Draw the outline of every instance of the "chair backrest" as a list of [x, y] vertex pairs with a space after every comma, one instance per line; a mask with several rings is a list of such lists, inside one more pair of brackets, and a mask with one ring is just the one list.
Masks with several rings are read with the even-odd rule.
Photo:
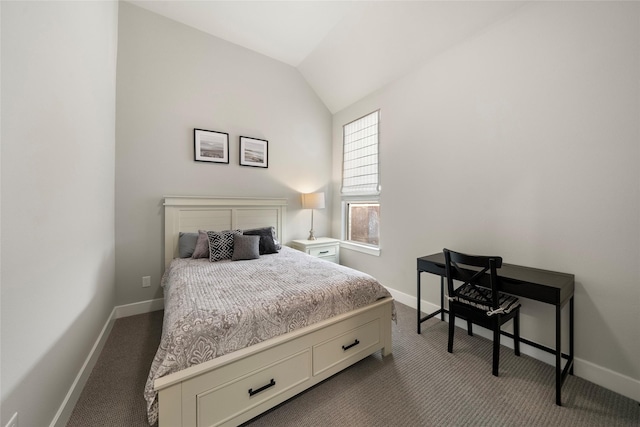
[[[445, 266], [449, 297], [454, 297], [456, 294], [456, 288], [454, 288], [454, 280], [462, 281], [463, 285], [469, 284], [476, 290], [478, 299], [476, 302], [488, 305], [495, 309], [499, 307], [499, 297], [498, 293], [499, 289], [497, 269], [502, 267], [502, 258], [498, 256], [485, 256], [469, 255], [449, 250], [445, 248], [443, 251], [445, 258]], [[491, 289], [491, 292], [487, 292], [487, 288]]]

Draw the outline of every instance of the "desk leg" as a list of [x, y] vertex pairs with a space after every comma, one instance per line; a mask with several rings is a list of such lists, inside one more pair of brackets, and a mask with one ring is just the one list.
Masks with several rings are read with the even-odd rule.
[[570, 315], [569, 324], [570, 343], [569, 341], [570, 349], [569, 347], [570, 355], [570, 359], [571, 366], [569, 370], [569, 374], [573, 375], [573, 371], [574, 349], [574, 298], [575, 297], [571, 296], [570, 300], [570, 304], [569, 311], [570, 309], [569, 317]]
[[418, 271], [417, 274], [417, 333], [421, 335], [421, 278], [420, 271]]
[[440, 309], [437, 310], [421, 318], [421, 272], [422, 271], [418, 270], [417, 275], [417, 329], [417, 333], [421, 335], [421, 323], [422, 323], [440, 314], [441, 320], [444, 321], [444, 315], [446, 311], [444, 308], [444, 279], [441, 275], [441, 299]]
[[561, 337], [561, 305], [557, 304], [556, 307], [556, 344], [555, 348], [556, 360], [556, 403], [558, 406], [562, 406], [561, 396], [562, 376], [561, 362], [562, 358]]

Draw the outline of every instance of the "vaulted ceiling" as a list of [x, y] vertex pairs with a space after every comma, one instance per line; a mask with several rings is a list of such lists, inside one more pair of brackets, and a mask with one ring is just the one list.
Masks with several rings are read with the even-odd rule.
[[296, 67], [332, 113], [339, 111], [405, 74], [455, 45], [484, 31], [493, 24], [505, 18], [527, 2], [519, 1], [186, 1], [131, 1], [136, 5], [220, 38]]

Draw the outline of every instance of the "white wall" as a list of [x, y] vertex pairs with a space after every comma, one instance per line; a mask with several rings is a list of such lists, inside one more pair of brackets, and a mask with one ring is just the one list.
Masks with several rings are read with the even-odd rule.
[[[340, 235], [339, 191], [342, 125], [380, 107], [381, 185], [381, 258], [343, 250], [342, 262], [376, 276], [385, 285], [415, 297], [416, 258], [448, 248], [475, 253], [501, 254], [507, 262], [575, 274], [576, 373], [589, 379], [598, 371], [616, 379], [618, 390], [640, 401], [640, 286], [640, 168], [640, 5], [636, 3], [592, 2], [544, 2], [527, 5], [502, 22], [451, 49], [392, 84], [333, 116], [334, 170], [333, 235]], [[526, 300], [522, 310], [522, 332], [525, 337], [554, 347], [553, 307]], [[425, 298], [439, 305], [438, 279], [423, 275]]]
[[[286, 197], [289, 201], [286, 232], [288, 240], [307, 237], [310, 224], [310, 211], [301, 211], [299, 193], [330, 189], [331, 173], [331, 115], [295, 68], [263, 56], [127, 3], [120, 4], [117, 86], [116, 213], [116, 264], [117, 304], [123, 304], [163, 297], [159, 283], [163, 268], [163, 231], [162, 196], [167, 195], [196, 195]], [[193, 131], [194, 127], [230, 133], [230, 165], [194, 162]], [[269, 167], [265, 169], [238, 166], [238, 139], [240, 135], [269, 140]], [[316, 212], [314, 223], [318, 236], [328, 233], [330, 209]], [[141, 288], [141, 277], [151, 275], [152, 287]]]
[[2, 273], [1, 308], [2, 366], [2, 410], [0, 424], [4, 426], [15, 411], [19, 412], [20, 426], [45, 426], [51, 422], [114, 306], [115, 301], [114, 262], [115, 87], [117, 35], [117, 2], [1, 2], [2, 77], [1, 220]]

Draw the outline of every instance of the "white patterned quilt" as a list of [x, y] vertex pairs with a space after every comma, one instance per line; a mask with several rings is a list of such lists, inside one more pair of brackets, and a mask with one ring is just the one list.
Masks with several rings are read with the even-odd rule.
[[316, 258], [284, 246], [278, 254], [262, 255], [259, 259], [244, 261], [221, 261], [212, 263], [205, 259], [174, 259], [161, 279], [165, 297], [164, 321], [161, 342], [152, 364], [145, 389], [149, 422], [153, 425], [158, 418], [157, 394], [152, 387], [156, 379], [183, 369], [349, 311], [371, 304], [377, 300], [391, 295], [377, 280], [364, 273]]

